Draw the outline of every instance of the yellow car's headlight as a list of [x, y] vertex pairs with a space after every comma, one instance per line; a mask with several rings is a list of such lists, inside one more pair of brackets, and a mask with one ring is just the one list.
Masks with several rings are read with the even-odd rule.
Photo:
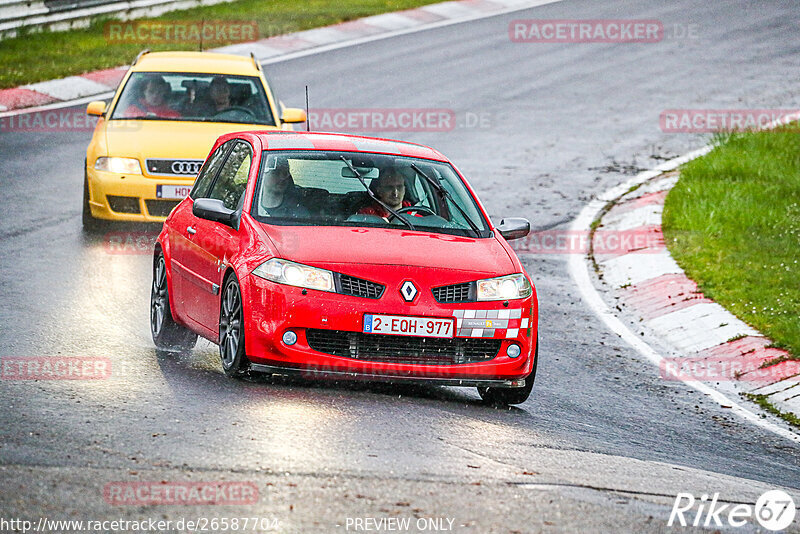
[[332, 271], [312, 267], [282, 259], [274, 258], [261, 264], [253, 270], [252, 274], [277, 283], [325, 291], [334, 292], [335, 290]]
[[531, 286], [525, 275], [519, 273], [495, 278], [480, 280], [477, 283], [477, 301], [505, 300], [525, 298], [532, 294]]
[[100, 157], [96, 160], [94, 168], [98, 170], [123, 174], [142, 174], [141, 168], [138, 160], [134, 158], [110, 157]]

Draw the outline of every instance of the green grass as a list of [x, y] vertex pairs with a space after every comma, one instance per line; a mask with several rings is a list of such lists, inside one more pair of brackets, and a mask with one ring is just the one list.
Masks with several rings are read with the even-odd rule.
[[800, 428], [800, 419], [794, 414], [790, 412], [785, 412], [780, 410], [769, 401], [767, 395], [745, 393], [743, 396], [760, 406], [764, 410], [785, 420], [786, 422], [795, 427]]
[[731, 134], [718, 137], [719, 146], [705, 156], [682, 167], [680, 180], [667, 197], [664, 209], [663, 226], [666, 243], [674, 258], [705, 294], [773, 340], [775, 346], [788, 350], [794, 360], [800, 358], [800, 136], [795, 129]]
[[[199, 45], [186, 43], [147, 45], [132, 43], [109, 43], [104, 35], [104, 26], [110, 19], [97, 19], [89, 28], [62, 32], [47, 32], [31, 33], [0, 41], [0, 88], [6, 88], [108, 68], [130, 63], [141, 49], [148, 48], [154, 51], [169, 50], [196, 50]], [[283, 0], [238, 0], [233, 2], [168, 13], [158, 17], [143, 20], [180, 21], [222, 20], [258, 21], [260, 39], [285, 33], [329, 25], [379, 13], [408, 9], [432, 3], [437, 0], [339, 0], [335, 2], [328, 0], [305, 0], [301, 2], [287, 2]], [[225, 43], [214, 43], [219, 47]]]

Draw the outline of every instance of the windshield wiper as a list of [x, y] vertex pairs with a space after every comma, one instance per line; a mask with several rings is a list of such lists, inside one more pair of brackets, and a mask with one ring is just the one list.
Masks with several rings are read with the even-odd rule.
[[477, 226], [459, 204], [455, 202], [451, 195], [439, 182], [432, 179], [418, 167], [415, 163], [411, 163], [411, 167], [433, 187], [439, 194], [443, 198], [449, 200], [451, 204], [457, 208], [476, 235], [476, 237], [480, 237], [481, 232]]
[[395, 217], [408, 226], [412, 230], [416, 230], [413, 224], [409, 221], [401, 217], [401, 215], [379, 199], [366, 183], [362, 176], [356, 169], [345, 157], [340, 155], [340, 158], [355, 175], [364, 187], [368, 194], [372, 199], [383, 207]]

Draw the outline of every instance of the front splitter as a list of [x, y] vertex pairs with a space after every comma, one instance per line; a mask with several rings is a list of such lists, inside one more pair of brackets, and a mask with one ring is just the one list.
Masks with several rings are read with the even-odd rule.
[[299, 376], [311, 379], [323, 378], [341, 380], [355, 380], [373, 382], [407, 383], [462, 387], [486, 387], [509, 388], [520, 388], [525, 386], [525, 378], [512, 380], [498, 379], [471, 379], [431, 377], [365, 373], [325, 370], [282, 367], [260, 364], [251, 364], [250, 369], [253, 372], [284, 376]]

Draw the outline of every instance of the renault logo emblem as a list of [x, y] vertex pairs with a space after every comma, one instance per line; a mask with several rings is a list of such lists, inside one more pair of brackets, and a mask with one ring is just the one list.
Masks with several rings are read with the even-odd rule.
[[414, 284], [410, 281], [405, 281], [400, 288], [400, 292], [403, 298], [407, 302], [412, 302], [417, 295], [418, 291]]

